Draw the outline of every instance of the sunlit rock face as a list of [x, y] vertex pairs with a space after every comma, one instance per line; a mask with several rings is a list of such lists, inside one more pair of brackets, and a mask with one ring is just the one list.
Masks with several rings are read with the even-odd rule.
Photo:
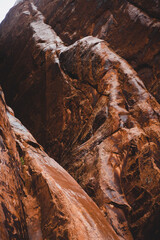
[[[4, 169], [0, 179], [1, 183], [7, 182], [8, 190], [2, 185], [2, 192], [0, 196], [2, 216], [0, 220], [3, 239], [82, 239], [159, 240], [160, 232], [160, 112], [159, 98], [160, 56], [160, 27], [159, 16], [160, 8], [158, 1], [117, 1], [99, 1], [95, 0], [79, 1], [52, 1], [48, 0], [32, 1], [25, 1], [17, 2], [0, 26], [0, 65], [1, 83], [8, 105], [14, 109], [16, 115], [34, 136], [35, 140], [26, 128], [15, 118], [13, 113], [6, 105], [2, 95], [1, 119], [2, 127], [1, 136], [5, 151], [2, 151], [2, 165]], [[52, 157], [63, 167], [61, 167], [44, 152], [43, 148]], [[8, 199], [7, 205], [3, 199]]]

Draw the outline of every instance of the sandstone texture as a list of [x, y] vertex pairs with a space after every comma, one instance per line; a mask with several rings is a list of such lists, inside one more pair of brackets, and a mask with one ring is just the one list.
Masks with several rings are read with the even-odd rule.
[[[86, 240], [85, 239], [160, 240], [160, 96], [160, 1], [113, 0], [109, 1], [93, 0], [82, 1], [60, 0], [53, 1], [49, 0], [25, 0], [16, 2], [0, 26], [0, 64], [1, 84], [2, 88], [0, 102], [1, 107], [0, 118], [1, 152], [0, 175], [0, 239], [31, 239], [35, 240], [72, 239]], [[3, 91], [8, 105], [12, 107], [16, 115], [5, 103]]]
[[114, 51], [127, 60], [137, 72], [147, 88], [156, 98], [159, 103], [160, 101], [160, 54], [159, 50], [160, 48], [160, 0], [81, 0], [63, 0], [59, 1], [45, 0], [33, 0], [45, 17], [45, 22], [52, 26], [52, 27], [65, 43], [70, 44], [81, 38], [90, 35], [106, 40]]
[[6, 106], [2, 91], [0, 101], [1, 111], [0, 115], [1, 145], [0, 180], [1, 181], [0, 190], [0, 238], [5, 240], [10, 239], [16, 240], [31, 239], [35, 240], [48, 239], [118, 239], [118, 238], [96, 205], [87, 195], [71, 176], [59, 165], [44, 152], [42, 148], [23, 125], [15, 118], [12, 110]]

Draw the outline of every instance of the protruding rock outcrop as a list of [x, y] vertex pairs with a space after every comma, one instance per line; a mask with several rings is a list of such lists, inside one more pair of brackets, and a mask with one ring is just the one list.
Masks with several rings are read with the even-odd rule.
[[159, 69], [160, 61], [160, 0], [153, 1], [151, 0], [112, 0], [108, 1], [104, 0], [82, 0], [72, 1], [74, 0], [55, 1], [49, 0], [46, 5], [46, 0], [33, 0], [45, 17], [45, 21], [49, 24], [62, 39], [65, 43], [70, 44], [83, 37], [90, 35], [106, 40], [117, 54], [126, 59], [134, 68], [136, 70], [148, 89], [156, 98], [160, 103], [160, 67]]
[[[109, 49], [106, 43], [92, 37], [88, 37], [77, 42], [61, 53], [60, 58], [61, 66], [68, 75], [77, 79], [75, 85], [82, 89], [83, 84], [91, 86], [97, 93], [99, 97], [91, 115], [89, 119], [77, 136], [68, 154], [61, 160], [63, 165], [78, 181], [109, 217], [114, 227], [121, 237], [120, 232], [124, 230], [125, 222], [124, 212], [126, 214], [129, 224], [136, 239], [147, 239], [147, 235], [151, 237], [150, 229], [148, 225], [149, 218], [153, 220], [156, 229], [158, 220], [155, 212], [159, 212], [159, 191], [160, 187], [159, 182], [160, 178], [159, 161], [159, 145], [160, 125], [159, 120], [160, 112], [159, 105], [151, 95], [147, 91], [142, 82], [138, 77], [136, 72], [123, 60]], [[116, 225], [116, 216], [119, 222]], [[130, 239], [126, 235], [125, 239]], [[120, 221], [123, 223], [121, 227]]]
[[[7, 126], [11, 125], [13, 129], [6, 130], [5, 140], [11, 138], [6, 136], [12, 135], [13, 146], [6, 145], [6, 149], [10, 149], [16, 155], [19, 160], [13, 161], [15, 157], [7, 161], [13, 164], [12, 168], [15, 172], [11, 178], [11, 183], [19, 175], [13, 195], [17, 201], [13, 208], [13, 215], [9, 219], [11, 227], [13, 216], [17, 216], [19, 227], [19, 236], [23, 239], [95, 239], [146, 240], [150, 239], [159, 240], [160, 204], [160, 116], [159, 93], [159, 26], [158, 9], [149, 0], [142, 10], [142, 1], [84, 1], [48, 1], [44, 0], [36, 1], [29, 1], [25, 0], [18, 3], [9, 13], [4, 21], [0, 26], [0, 71], [2, 78], [1, 82], [8, 103], [14, 110], [16, 115], [31, 132], [44, 148], [46, 152], [65, 168], [69, 174], [43, 152], [42, 148], [31, 135], [12, 114], [8, 113], [8, 122]], [[70, 173], [87, 193], [85, 193], [69, 175]], [[2, 221], [2, 229], [6, 229], [5, 217]], [[124, 60], [120, 56], [125, 57], [137, 72]], [[87, 195], [87, 194], [97, 203], [97, 207]], [[12, 235], [15, 228], [9, 227]], [[6, 116], [2, 110], [2, 118]], [[2, 175], [2, 180], [7, 177]], [[107, 220], [103, 217], [102, 212]]]

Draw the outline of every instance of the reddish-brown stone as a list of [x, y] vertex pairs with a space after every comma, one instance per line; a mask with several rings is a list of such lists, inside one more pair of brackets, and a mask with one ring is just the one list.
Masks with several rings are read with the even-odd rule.
[[32, 239], [36, 240], [47, 239], [113, 239], [118, 240], [118, 238], [111, 228], [102, 214], [96, 205], [87, 195], [70, 175], [43, 151], [43, 149], [36, 141], [24, 126], [14, 116], [12, 110], [5, 105], [2, 91], [1, 90], [0, 104], [1, 110], [0, 114], [1, 144], [0, 179], [0, 239], [4, 240], [25, 239], [23, 240]]
[[[13, 146], [5, 146], [19, 157], [15, 162], [13, 157], [8, 161], [8, 155], [4, 156], [5, 160], [15, 164], [8, 171], [15, 171], [8, 183], [15, 186], [14, 180], [18, 174], [18, 187], [13, 192], [15, 203], [8, 206], [2, 205], [2, 211], [12, 205], [12, 218], [9, 216], [11, 234], [16, 231], [22, 239], [114, 239], [159, 240], [160, 230], [160, 156], [160, 107], [156, 99], [159, 101], [159, 59], [160, 39], [159, 4], [148, 0], [143, 8], [144, 1], [98, 1], [94, 0], [82, 1], [58, 1], [43, 0], [31, 2], [26, 0], [17, 4], [9, 13], [6, 18], [0, 26], [0, 65], [1, 81], [8, 103], [14, 110], [23, 123], [32, 133], [49, 154], [67, 170], [95, 202], [98, 208], [87, 195], [71, 177], [56, 163], [46, 155], [41, 147], [15, 117], [2, 111], [2, 118], [6, 118], [7, 126], [12, 126], [12, 130], [4, 127], [6, 139], [11, 142]], [[1, 228], [4, 236], [8, 236], [5, 219], [2, 213]], [[16, 214], [19, 224], [15, 231], [12, 219]], [[125, 61], [121, 57], [125, 57], [135, 70]], [[107, 223], [101, 212], [105, 215], [109, 223]], [[1, 182], [5, 178], [2, 174]], [[5, 195], [11, 202], [9, 195]], [[15, 146], [17, 142], [17, 151]]]
[[[75, 140], [71, 150], [62, 158], [62, 164], [94, 199], [98, 205], [106, 214], [114, 228], [119, 234], [123, 238], [129, 239], [124, 212], [126, 215], [132, 232], [136, 239], [150, 239], [153, 233], [156, 240], [158, 236], [159, 219], [158, 214], [160, 210], [159, 201], [160, 178], [159, 163], [159, 139], [160, 129], [159, 116], [160, 112], [159, 105], [155, 100], [148, 92], [134, 70], [123, 60], [109, 49], [106, 43], [95, 38], [88, 37], [77, 42], [61, 53], [60, 58], [61, 65], [65, 72], [70, 76], [74, 76], [80, 83], [85, 82], [93, 87], [100, 95], [97, 103], [89, 119], [80, 132]], [[148, 226], [149, 219], [152, 219], [152, 228]]]
[[151, 1], [153, 0], [96, 0], [76, 0], [78, 1], [69, 0], [55, 1], [49, 0], [46, 5], [46, 0], [34, 0], [35, 3], [40, 11], [44, 14], [46, 23], [48, 23], [62, 39], [65, 43], [70, 44], [83, 37], [90, 35], [101, 38], [107, 41], [110, 45], [117, 53], [128, 61], [136, 70], [149, 90], [157, 99], [160, 103], [160, 70], [159, 66], [160, 62], [160, 55], [159, 51], [160, 47], [160, 4], [159, 0]]

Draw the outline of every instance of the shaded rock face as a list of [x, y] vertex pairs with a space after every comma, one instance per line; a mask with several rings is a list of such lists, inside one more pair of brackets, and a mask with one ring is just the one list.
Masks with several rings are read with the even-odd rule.
[[32, 239], [36, 240], [47, 239], [119, 239], [117, 237], [96, 205], [87, 195], [70, 175], [44, 152], [42, 148], [23, 125], [15, 118], [11, 109], [6, 106], [1, 89], [0, 105], [1, 109], [0, 117], [1, 141], [1, 145], [0, 179], [1, 183], [0, 188], [0, 236], [2, 240], [13, 239], [21, 240]]
[[[23, 123], [43, 146], [49, 155], [55, 158], [69, 173], [65, 172], [53, 159], [49, 158], [42, 148], [31, 135], [13, 115], [10, 109], [5, 105], [4, 98], [1, 98], [2, 146], [3, 172], [1, 176], [2, 188], [0, 229], [5, 239], [129, 239], [144, 240], [150, 239], [159, 240], [160, 230], [160, 133], [159, 78], [159, 51], [160, 47], [159, 18], [159, 1], [153, 1], [129, 1], [57, 1], [29, 1], [25, 0], [18, 3], [9, 13], [0, 26], [0, 63], [1, 83], [8, 103], [14, 110]], [[120, 56], [125, 57], [135, 70], [124, 60]], [[4, 185], [7, 177], [8, 191]], [[81, 187], [75, 182], [69, 174], [71, 174]], [[7, 206], [4, 199], [8, 199]]]

